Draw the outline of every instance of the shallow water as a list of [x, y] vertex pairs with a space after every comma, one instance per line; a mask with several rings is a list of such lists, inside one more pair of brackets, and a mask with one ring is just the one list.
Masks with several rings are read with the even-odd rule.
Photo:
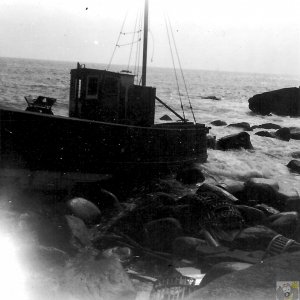
[[[276, 115], [268, 116], [253, 115], [248, 108], [248, 99], [255, 94], [281, 88], [299, 86], [300, 76], [257, 74], [237, 73], [213, 71], [191, 70], [185, 70], [185, 76], [191, 101], [197, 122], [206, 123], [211, 128], [210, 133], [218, 138], [241, 130], [235, 128], [219, 127], [209, 125], [211, 121], [220, 119], [228, 123], [245, 122], [255, 125], [271, 122], [284, 127], [300, 126], [300, 118], [281, 117]], [[255, 131], [250, 133], [251, 141], [256, 150], [227, 151], [209, 150], [208, 162], [204, 164], [204, 168], [219, 179], [228, 178], [240, 180], [245, 180], [250, 177], [259, 177], [274, 178], [285, 188], [300, 189], [300, 174], [291, 173], [286, 165], [292, 159], [291, 152], [300, 150], [300, 141], [292, 140], [288, 142], [254, 135]], [[32, 94], [33, 96], [42, 95], [53, 97], [58, 99], [54, 107], [54, 113], [60, 115], [68, 115], [68, 107], [70, 69], [75, 68], [77, 63], [4, 58], [0, 58], [0, 105], [23, 109], [27, 108], [24, 96]], [[157, 87], [157, 95], [178, 112], [181, 112], [179, 99], [173, 71], [169, 69], [150, 68], [148, 74], [148, 85]], [[173, 118], [172, 114], [159, 104], [156, 105], [156, 118], [157, 122], [163, 114], [167, 114]], [[192, 120], [192, 116], [187, 98], [182, 97], [183, 104], [188, 119]], [[219, 101], [200, 98], [212, 95], [222, 99]], [[100, 68], [104, 65], [88, 64], [87, 67]], [[116, 71], [123, 68], [115, 66]], [[180, 93], [185, 93], [183, 88]], [[184, 86], [181, 81], [180, 86]]]

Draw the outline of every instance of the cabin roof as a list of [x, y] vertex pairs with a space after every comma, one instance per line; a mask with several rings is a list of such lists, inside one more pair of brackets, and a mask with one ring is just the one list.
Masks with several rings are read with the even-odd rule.
[[77, 68], [75, 69], [71, 69], [71, 75], [72, 73], [91, 74], [105, 74], [113, 76], [122, 77], [132, 77], [136, 76], [134, 74], [130, 74], [121, 72], [114, 72], [106, 70], [95, 69], [91, 68]]

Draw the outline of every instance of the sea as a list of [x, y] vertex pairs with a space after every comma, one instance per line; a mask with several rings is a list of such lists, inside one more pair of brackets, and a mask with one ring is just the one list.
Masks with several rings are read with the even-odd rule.
[[[298, 87], [300, 82], [300, 75], [277, 75], [198, 70], [183, 70], [185, 85], [179, 71], [176, 76], [180, 79], [177, 86], [173, 69], [149, 67], [147, 75], [147, 84], [157, 88], [157, 96], [165, 102], [177, 112], [182, 115], [180, 100], [182, 101], [186, 117], [192, 121], [191, 106], [197, 123], [204, 123], [210, 127], [210, 134], [218, 139], [227, 135], [239, 132], [241, 129], [225, 126], [219, 127], [209, 124], [215, 120], [221, 120], [230, 124], [240, 122], [247, 122], [252, 126], [270, 122], [285, 127], [300, 127], [300, 117], [286, 117], [274, 115], [262, 116], [252, 113], [248, 107], [248, 99], [256, 94], [277, 89], [289, 87]], [[300, 151], [300, 140], [290, 140], [289, 142], [255, 135], [256, 130], [249, 132], [254, 150], [240, 150], [224, 151], [208, 149], [208, 161], [202, 165], [204, 171], [218, 181], [231, 180], [244, 181], [254, 177], [260, 177], [273, 179], [277, 181], [281, 189], [300, 193], [300, 174], [291, 172], [287, 167], [288, 162], [293, 159], [291, 154], [296, 151]], [[36, 96], [41, 95], [57, 98], [57, 102], [53, 109], [55, 115], [68, 116], [68, 106], [70, 75], [70, 70], [76, 67], [76, 62], [68, 62], [10, 58], [0, 58], [0, 105], [24, 110], [27, 105], [23, 97], [29, 95]], [[156, 103], [156, 122], [161, 122], [160, 118], [166, 114], [174, 120], [178, 118], [159, 103]], [[90, 68], [106, 68], [105, 65], [81, 62]], [[124, 66], [113, 66], [111, 70], [118, 71], [122, 70]], [[208, 99], [211, 95], [221, 99], [217, 100]], [[185, 86], [186, 85], [189, 97], [186, 96]]]

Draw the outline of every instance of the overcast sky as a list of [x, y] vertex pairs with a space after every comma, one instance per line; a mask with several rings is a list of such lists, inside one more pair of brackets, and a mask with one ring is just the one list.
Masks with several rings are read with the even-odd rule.
[[[167, 37], [164, 20], [164, 11], [170, 17], [183, 68], [268, 73], [300, 74], [300, 0], [150, 0], [149, 66], [171, 67], [172, 61], [169, 54]], [[0, 56], [18, 57], [86, 62], [108, 63], [114, 48], [125, 14], [129, 11], [125, 25], [125, 32], [133, 31], [136, 16], [143, 0], [0, 0]], [[123, 47], [117, 50], [113, 63], [120, 64], [127, 64], [130, 47]], [[127, 34], [120, 43], [126, 43], [132, 36]]]

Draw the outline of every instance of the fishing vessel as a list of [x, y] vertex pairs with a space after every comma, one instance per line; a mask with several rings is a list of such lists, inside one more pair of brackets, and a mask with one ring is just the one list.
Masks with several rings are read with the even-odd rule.
[[[72, 69], [70, 74], [69, 117], [57, 116], [52, 113], [51, 107], [56, 100], [52, 98], [41, 96], [36, 99], [26, 98], [28, 105], [26, 111], [7, 108], [0, 108], [0, 170], [23, 170], [67, 173], [96, 174], [135, 167], [147, 167], [161, 168], [167, 166], [179, 166], [196, 161], [205, 162], [207, 158], [207, 144], [206, 136], [209, 129], [203, 124], [199, 124], [195, 121], [191, 122], [182, 117], [156, 96], [156, 89], [146, 85], [148, 20], [148, 0], [146, 0], [144, 9], [143, 54], [142, 81], [140, 85], [134, 83], [134, 75], [128, 72], [113, 72], [106, 70], [92, 69], [78, 63], [76, 68]], [[155, 124], [155, 104], [157, 100], [178, 117], [180, 121]]]

